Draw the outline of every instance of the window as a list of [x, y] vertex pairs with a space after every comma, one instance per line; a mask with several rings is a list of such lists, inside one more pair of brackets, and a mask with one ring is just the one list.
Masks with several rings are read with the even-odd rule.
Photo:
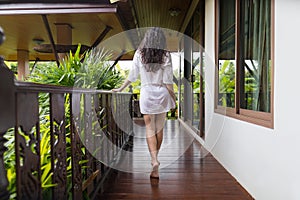
[[273, 103], [272, 99], [273, 89], [273, 62], [272, 64], [273, 56], [273, 19], [273, 0], [216, 0], [216, 63], [218, 64], [216, 78], [216, 105], [215, 110], [220, 113], [257, 124], [272, 128], [273, 126]]

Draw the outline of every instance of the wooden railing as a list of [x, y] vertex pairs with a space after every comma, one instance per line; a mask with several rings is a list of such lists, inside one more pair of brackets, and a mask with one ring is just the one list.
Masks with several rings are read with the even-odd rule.
[[[1, 58], [0, 77], [0, 199], [64, 199], [95, 199], [98, 193], [103, 189], [104, 181], [111, 168], [96, 159], [105, 154], [109, 154], [109, 161], [117, 160], [118, 150], [123, 148], [130, 139], [132, 128], [132, 121], [130, 117], [122, 118], [127, 126], [125, 131], [120, 128], [114, 119], [116, 114], [121, 115], [116, 109], [127, 110], [131, 108], [131, 93], [112, 94], [106, 91], [79, 89], [22, 82], [15, 81], [13, 74], [5, 65]], [[97, 148], [104, 136], [117, 147], [109, 151], [105, 147]], [[7, 162], [8, 157], [13, 158], [11, 162], [15, 163], [15, 178], [13, 182], [13, 170], [9, 169]], [[10, 133], [13, 149], [8, 149], [7, 142]], [[89, 146], [94, 146], [98, 151], [92, 152], [86, 147], [87, 142]], [[94, 130], [94, 124], [98, 124], [98, 132]], [[79, 123], [82, 128], [77, 128]], [[44, 149], [48, 147], [48, 152]], [[49, 163], [45, 162], [48, 158]], [[91, 116], [96, 116], [96, 119]]]

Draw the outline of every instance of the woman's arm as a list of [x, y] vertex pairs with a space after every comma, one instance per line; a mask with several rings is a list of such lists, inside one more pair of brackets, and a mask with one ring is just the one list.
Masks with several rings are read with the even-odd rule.
[[173, 85], [174, 84], [166, 84], [166, 86], [171, 96], [174, 101], [175, 103], [176, 101], [176, 96], [174, 92]]
[[127, 80], [129, 79], [126, 79], [120, 88], [112, 89], [113, 92], [122, 92], [130, 83], [131, 85], [131, 81]]

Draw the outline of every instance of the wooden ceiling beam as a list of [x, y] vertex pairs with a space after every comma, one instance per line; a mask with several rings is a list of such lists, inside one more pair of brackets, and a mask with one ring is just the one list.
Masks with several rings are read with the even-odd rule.
[[122, 51], [118, 56], [114, 62], [112, 66], [110, 66], [109, 70], [112, 70], [119, 61], [123, 56], [126, 52], [127, 51], [123, 50]]
[[53, 52], [55, 56], [56, 62], [58, 67], [60, 66], [59, 62], [59, 58], [56, 48], [53, 37], [49, 24], [48, 20], [46, 15], [42, 15], [43, 21], [47, 31], [48, 35], [51, 45]]
[[199, 1], [200, 0], [193, 0], [190, 5], [184, 20], [182, 26], [181, 24], [180, 32], [183, 33], [185, 32], [186, 28], [188, 25], [198, 5]]
[[107, 25], [106, 25], [105, 29], [104, 29], [92, 45], [91, 48], [91, 49], [97, 46], [104, 38], [107, 34], [112, 28], [113, 27], [111, 27]]

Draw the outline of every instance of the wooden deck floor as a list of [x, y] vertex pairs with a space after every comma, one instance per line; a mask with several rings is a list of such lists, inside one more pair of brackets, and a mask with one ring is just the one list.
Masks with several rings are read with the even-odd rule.
[[[166, 125], [163, 147], [159, 157], [161, 163], [160, 176], [160, 180], [154, 180], [149, 178], [149, 172], [134, 173], [115, 170], [112, 176], [107, 182], [105, 191], [96, 199], [174, 199], [221, 200], [240, 200], [253, 199], [219, 163], [215, 160], [211, 154], [203, 154], [200, 144], [191, 137], [178, 122], [174, 120], [169, 120]], [[133, 152], [133, 166], [149, 165], [151, 159], [144, 155], [147, 153], [147, 146], [144, 138], [135, 137], [134, 141]], [[137, 127], [138, 135], [142, 132], [143, 127]], [[176, 158], [180, 153], [182, 149], [184, 152], [180, 157]]]

